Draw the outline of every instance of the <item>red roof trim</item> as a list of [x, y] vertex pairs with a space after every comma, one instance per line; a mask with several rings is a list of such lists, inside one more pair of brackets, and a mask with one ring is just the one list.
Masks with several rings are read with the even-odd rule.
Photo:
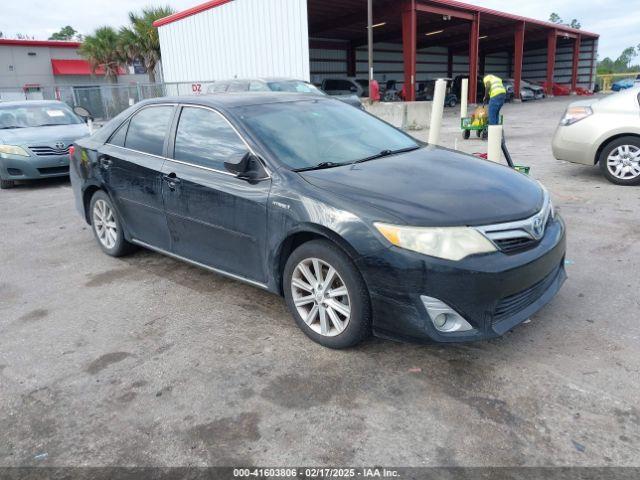
[[[81, 59], [51, 59], [52, 71], [54, 76], [75, 75], [92, 75], [92, 70], [88, 61]], [[103, 66], [98, 66], [95, 72], [96, 75], [104, 75], [105, 71]], [[118, 75], [122, 75], [126, 73], [124, 69], [118, 66]]]
[[193, 7], [189, 9], [171, 15], [160, 19], [154, 22], [152, 26], [159, 27], [171, 23], [202, 12], [222, 5], [230, 2], [234, 0], [211, 0], [204, 3]]
[[81, 46], [81, 42], [60, 41], [46, 40], [31, 40], [9, 39], [0, 39], [0, 45], [30, 46], [39, 47], [50, 47], [73, 48], [77, 48]]

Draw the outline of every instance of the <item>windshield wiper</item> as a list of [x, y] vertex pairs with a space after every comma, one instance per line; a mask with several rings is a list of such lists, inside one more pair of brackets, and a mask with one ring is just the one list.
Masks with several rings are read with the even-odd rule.
[[308, 167], [300, 168], [293, 170], [296, 172], [301, 172], [305, 171], [332, 168], [345, 165], [344, 163], [328, 162], [322, 162], [318, 164], [317, 165]]
[[386, 149], [374, 155], [357, 160], [351, 163], [356, 164], [361, 163], [373, 160], [390, 156], [415, 150], [422, 148], [417, 145], [415, 146], [409, 147], [401, 149], [393, 150]]
[[71, 125], [69, 124], [51, 123], [47, 123], [43, 124], [35, 125], [34, 128], [37, 127], [52, 126], [56, 126]]
[[23, 126], [19, 126], [15, 125], [13, 126], [6, 126], [0, 127], [0, 129], [12, 129], [23, 128], [27, 128]]

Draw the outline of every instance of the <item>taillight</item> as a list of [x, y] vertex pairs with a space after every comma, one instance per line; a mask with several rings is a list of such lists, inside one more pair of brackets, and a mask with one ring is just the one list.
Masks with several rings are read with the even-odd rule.
[[71, 145], [69, 148], [69, 154], [70, 158], [74, 158], [73, 157], [75, 153], [75, 146]]

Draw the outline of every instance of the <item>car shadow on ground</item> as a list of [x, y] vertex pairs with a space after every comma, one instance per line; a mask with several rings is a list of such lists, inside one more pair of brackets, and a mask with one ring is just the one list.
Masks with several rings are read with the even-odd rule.
[[68, 176], [61, 177], [56, 177], [34, 180], [20, 180], [15, 182], [13, 189], [15, 190], [19, 189], [26, 190], [45, 189], [50, 188], [57, 188], [61, 186], [70, 186], [70, 180]]

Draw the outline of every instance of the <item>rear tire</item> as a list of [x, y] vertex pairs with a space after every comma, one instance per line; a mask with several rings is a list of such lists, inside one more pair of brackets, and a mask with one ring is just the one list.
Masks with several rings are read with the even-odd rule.
[[12, 180], [10, 180], [0, 179], [0, 189], [9, 189], [14, 187], [15, 186], [15, 182]]
[[89, 212], [93, 233], [101, 249], [107, 254], [114, 257], [120, 257], [132, 252], [136, 248], [124, 239], [123, 224], [108, 195], [104, 191], [98, 190], [91, 199]]
[[371, 308], [368, 290], [358, 269], [347, 255], [337, 245], [325, 240], [313, 240], [298, 247], [288, 258], [283, 274], [283, 289], [286, 302], [289, 309], [300, 329], [312, 340], [328, 348], [339, 349], [355, 346], [371, 334]]
[[632, 136], [626, 136], [614, 140], [610, 142], [603, 148], [598, 160], [600, 168], [605, 178], [612, 183], [625, 186], [640, 185], [640, 138]]
[[467, 140], [469, 139], [471, 134], [469, 130], [463, 130], [463, 139]]

